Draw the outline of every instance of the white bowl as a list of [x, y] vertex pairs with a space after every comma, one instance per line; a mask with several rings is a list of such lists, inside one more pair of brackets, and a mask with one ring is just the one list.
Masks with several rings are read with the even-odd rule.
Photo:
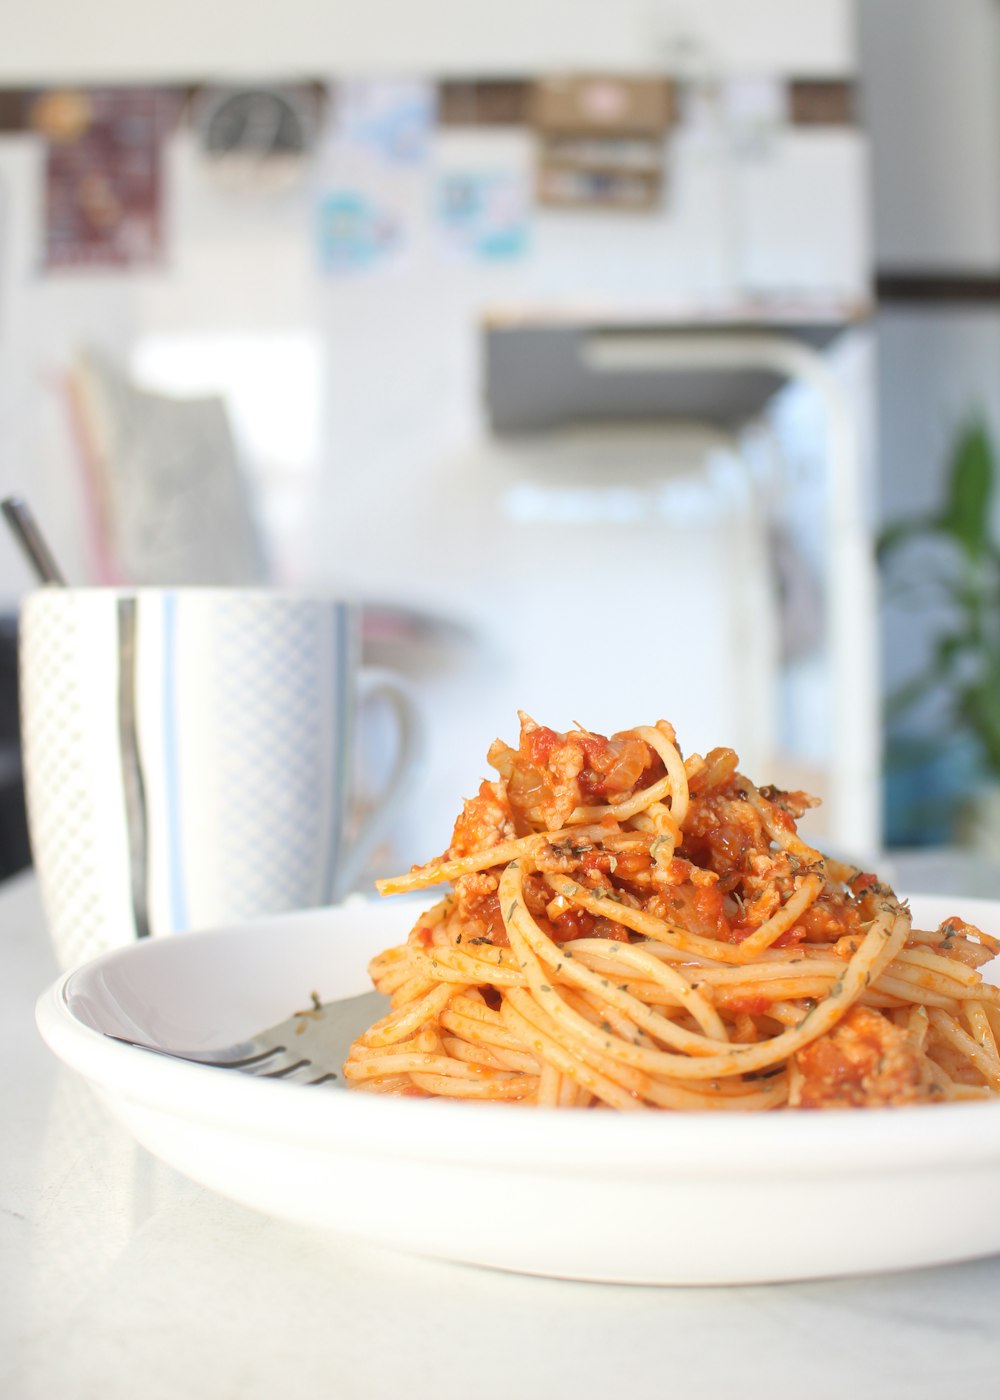
[[[424, 1255], [525, 1272], [580, 1279], [679, 1284], [762, 1282], [898, 1269], [1000, 1252], [1000, 1101], [903, 1109], [735, 1115], [587, 1112], [388, 1098], [261, 1080], [152, 1055], [109, 1038], [116, 1035], [168, 1048], [208, 1049], [240, 1041], [308, 1005], [311, 990], [328, 1002], [369, 989], [365, 966], [372, 953], [403, 939], [417, 912], [412, 902], [389, 902], [270, 918], [236, 928], [152, 940], [112, 952], [61, 978], [38, 1002], [38, 1026], [53, 1051], [88, 1080], [141, 1144], [178, 1170], [221, 1193], [280, 1218]], [[1000, 935], [1000, 905], [983, 901], [921, 898], [912, 901], [917, 922], [929, 927], [955, 912]]]

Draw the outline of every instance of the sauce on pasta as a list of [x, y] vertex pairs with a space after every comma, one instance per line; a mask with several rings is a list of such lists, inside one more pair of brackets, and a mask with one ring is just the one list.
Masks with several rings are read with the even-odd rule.
[[497, 775], [464, 804], [446, 853], [407, 874], [378, 883], [385, 895], [450, 884], [450, 891], [417, 921], [406, 942], [375, 957], [369, 967], [375, 986], [391, 998], [391, 1011], [355, 1041], [343, 1069], [351, 1086], [371, 1092], [572, 1107], [744, 1110], [890, 1106], [987, 1097], [1000, 1091], [1000, 989], [983, 981], [979, 968], [1000, 950], [1000, 943], [955, 916], [936, 930], [914, 929], [907, 906], [874, 875], [826, 857], [799, 837], [796, 822], [815, 801], [804, 793], [753, 786], [730, 748], [684, 757], [666, 721], [606, 737], [580, 729], [558, 734], [523, 715], [517, 748], [495, 741], [487, 757]]

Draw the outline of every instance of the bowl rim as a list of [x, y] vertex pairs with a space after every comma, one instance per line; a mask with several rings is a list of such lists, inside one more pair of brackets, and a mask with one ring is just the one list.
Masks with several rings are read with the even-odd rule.
[[[385, 1097], [340, 1091], [317, 1092], [307, 1086], [221, 1073], [210, 1067], [176, 1061], [123, 1044], [81, 1021], [71, 1005], [75, 981], [98, 982], [106, 969], [157, 955], [166, 944], [195, 966], [200, 956], [247, 938], [319, 940], [328, 933], [328, 921], [345, 913], [356, 922], [365, 912], [355, 904], [274, 916], [115, 949], [63, 974], [37, 998], [35, 1023], [55, 1056], [80, 1074], [109, 1101], [123, 1100], [123, 1108], [156, 1111], [212, 1129], [349, 1153], [458, 1166], [490, 1165], [517, 1172], [634, 1177], [704, 1178], [721, 1181], [754, 1176], [781, 1178], [906, 1174], [1000, 1166], [1000, 1097], [996, 1101], [860, 1110], [846, 1108], [814, 1113], [711, 1114], [706, 1112], [568, 1113], [562, 1110]], [[1000, 927], [1000, 901], [955, 900], [970, 918], [989, 912]], [[914, 897], [920, 907], [942, 897]]]

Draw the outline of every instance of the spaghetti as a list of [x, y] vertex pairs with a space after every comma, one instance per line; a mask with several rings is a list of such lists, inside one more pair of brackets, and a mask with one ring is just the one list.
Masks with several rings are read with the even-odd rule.
[[499, 776], [466, 802], [445, 856], [378, 885], [385, 895], [451, 882], [452, 891], [418, 919], [406, 943], [375, 956], [369, 970], [377, 988], [391, 997], [390, 1011], [353, 1043], [343, 1072], [352, 1086], [372, 1092], [579, 1107], [751, 1110], [912, 1104], [987, 1097], [1000, 1091], [1000, 989], [983, 981], [978, 968], [1000, 950], [999, 942], [955, 917], [933, 930], [914, 930], [907, 906], [872, 875], [824, 856], [798, 836], [796, 821], [815, 801], [802, 793], [756, 787], [737, 770], [737, 755], [725, 747], [683, 759], [671, 726], [665, 721], [606, 737], [579, 729], [560, 735], [522, 715], [518, 748], [495, 742], [487, 757]]

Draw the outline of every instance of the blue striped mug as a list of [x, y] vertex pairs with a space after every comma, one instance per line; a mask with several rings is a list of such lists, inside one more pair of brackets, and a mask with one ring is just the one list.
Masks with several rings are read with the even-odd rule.
[[[26, 797], [33, 857], [56, 954], [64, 968], [132, 940], [329, 903], [355, 888], [374, 845], [383, 836], [412, 780], [420, 746], [420, 723], [412, 700], [398, 677], [360, 667], [358, 611], [342, 600], [261, 590], [218, 588], [45, 588], [26, 596], [20, 618], [21, 723]], [[357, 728], [364, 707], [378, 699], [390, 709], [398, 736], [382, 791], [366, 804], [355, 783]]]

